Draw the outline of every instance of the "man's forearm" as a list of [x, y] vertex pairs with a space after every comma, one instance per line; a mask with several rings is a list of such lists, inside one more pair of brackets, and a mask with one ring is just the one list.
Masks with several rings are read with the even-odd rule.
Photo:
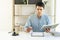
[[32, 29], [32, 27], [27, 27], [29, 28], [26, 28], [25, 32], [30, 32]]

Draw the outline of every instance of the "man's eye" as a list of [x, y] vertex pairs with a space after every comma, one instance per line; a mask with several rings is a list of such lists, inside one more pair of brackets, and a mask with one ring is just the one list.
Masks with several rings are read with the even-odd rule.
[[39, 10], [38, 8], [37, 10]]
[[43, 10], [41, 9], [36, 9], [39, 10]]
[[41, 8], [40, 10], [42, 10]]

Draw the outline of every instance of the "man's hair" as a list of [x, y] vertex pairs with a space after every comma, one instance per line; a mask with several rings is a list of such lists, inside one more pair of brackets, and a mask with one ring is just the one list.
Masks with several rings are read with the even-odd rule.
[[44, 8], [45, 7], [43, 2], [38, 2], [37, 1], [36, 6], [40, 6]]

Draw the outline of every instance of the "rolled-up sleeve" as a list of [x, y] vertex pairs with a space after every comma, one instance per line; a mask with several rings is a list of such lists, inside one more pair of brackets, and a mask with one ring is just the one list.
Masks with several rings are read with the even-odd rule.
[[48, 25], [52, 23], [51, 20], [52, 19], [48, 17], [47, 19], [47, 23]]
[[31, 27], [31, 22], [30, 17], [29, 17], [24, 27], [25, 28]]

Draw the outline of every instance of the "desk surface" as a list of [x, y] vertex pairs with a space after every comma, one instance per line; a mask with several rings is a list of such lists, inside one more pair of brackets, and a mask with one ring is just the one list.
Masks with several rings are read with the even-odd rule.
[[0, 39], [3, 40], [41, 40], [39, 39], [44, 40], [60, 40], [60, 37], [47, 36], [45, 37], [31, 37], [30, 33], [20, 32], [19, 36], [12, 36], [11, 37], [12, 33], [8, 33], [6, 30], [5, 32], [1, 32], [0, 35]]

